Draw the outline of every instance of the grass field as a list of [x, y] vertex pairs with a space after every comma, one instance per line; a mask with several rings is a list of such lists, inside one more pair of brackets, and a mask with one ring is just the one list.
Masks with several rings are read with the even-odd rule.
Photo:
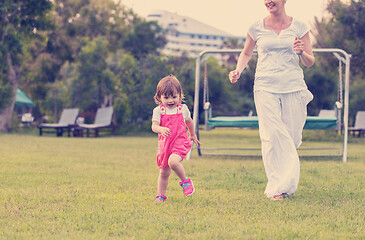
[[[365, 138], [349, 137], [348, 163], [342, 163], [341, 158], [306, 158], [301, 161], [301, 178], [297, 194], [282, 201], [270, 201], [263, 193], [267, 182], [261, 158], [197, 157], [197, 151], [193, 152], [192, 159], [184, 162], [187, 174], [194, 182], [196, 189], [194, 195], [188, 198], [184, 196], [175, 174], [171, 175], [167, 194], [168, 200], [162, 204], [153, 203], [156, 192], [158, 169], [155, 162], [157, 143], [157, 135], [92, 138], [58, 138], [48, 135], [38, 137], [36, 131], [32, 134], [0, 134], [0, 239], [365, 239]], [[257, 130], [236, 129], [218, 129], [208, 132], [200, 131], [202, 145], [206, 147], [259, 146], [259, 142]], [[309, 132], [304, 132], [305, 146], [341, 146], [341, 139], [331, 132]]]

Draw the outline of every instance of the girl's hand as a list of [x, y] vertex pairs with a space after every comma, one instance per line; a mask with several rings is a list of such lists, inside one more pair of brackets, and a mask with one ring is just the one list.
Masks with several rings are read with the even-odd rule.
[[192, 136], [190, 136], [190, 139], [198, 146], [200, 146], [200, 144], [199, 140], [198, 140], [196, 135]]
[[293, 45], [294, 46], [294, 50], [298, 53], [297, 54], [301, 55], [303, 53], [304, 49], [305, 46], [303, 41], [300, 39], [297, 38], [299, 37], [296, 37]]
[[170, 135], [171, 135], [170, 129], [166, 127], [160, 127], [160, 134], [165, 137], [169, 136]]
[[229, 78], [231, 83], [236, 83], [240, 76], [240, 72], [236, 70], [234, 70], [229, 73]]

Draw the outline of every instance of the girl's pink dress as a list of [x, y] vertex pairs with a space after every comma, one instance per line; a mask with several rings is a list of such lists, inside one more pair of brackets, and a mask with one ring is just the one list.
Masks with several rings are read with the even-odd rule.
[[161, 117], [160, 126], [170, 128], [171, 135], [165, 137], [159, 134], [158, 148], [157, 159], [157, 164], [160, 168], [164, 169], [169, 167], [168, 160], [171, 154], [175, 154], [179, 155], [183, 160], [190, 150], [192, 145], [191, 141], [189, 138], [184, 119], [182, 112], [182, 106], [180, 103], [177, 108], [177, 114], [167, 115], [166, 112], [166, 107], [162, 105], [160, 106], [161, 110]]

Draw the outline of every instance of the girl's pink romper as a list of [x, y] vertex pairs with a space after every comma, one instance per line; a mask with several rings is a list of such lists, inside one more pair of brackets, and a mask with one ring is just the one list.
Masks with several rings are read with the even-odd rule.
[[168, 160], [171, 154], [175, 154], [179, 155], [183, 160], [191, 148], [192, 144], [189, 138], [184, 119], [182, 112], [182, 107], [183, 107], [180, 103], [177, 108], [177, 114], [167, 115], [166, 112], [166, 107], [160, 104], [161, 112], [161, 117], [160, 126], [170, 128], [171, 135], [165, 137], [159, 134], [158, 148], [157, 159], [157, 164], [160, 168], [164, 169], [169, 167]]

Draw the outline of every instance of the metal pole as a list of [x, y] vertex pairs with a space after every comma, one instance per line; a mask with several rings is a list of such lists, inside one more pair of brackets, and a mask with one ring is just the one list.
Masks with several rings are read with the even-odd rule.
[[348, 132], [348, 125], [349, 105], [349, 89], [350, 69], [350, 56], [349, 54], [345, 54], [346, 58], [346, 62], [345, 79], [345, 95], [344, 118], [344, 129], [343, 156], [343, 161], [344, 163], [347, 162], [347, 152]]
[[[199, 101], [200, 83], [200, 67], [201, 55], [199, 55], [196, 60], [196, 64], [195, 81], [195, 88], [194, 105], [193, 116], [195, 132], [196, 132], [196, 136], [199, 138]], [[200, 149], [199, 146], [197, 147], [199, 156], [201, 155]]]
[[337, 106], [336, 104], [336, 109], [337, 123], [336, 130], [337, 130], [339, 135], [341, 135], [341, 128], [342, 118], [343, 100], [343, 76], [342, 63], [343, 63], [340, 59], [339, 62], [339, 70], [338, 95], [338, 100], [340, 104], [340, 106]]
[[206, 108], [205, 104], [208, 102], [209, 102], [208, 94], [207, 77], [207, 62], [205, 62], [204, 71], [204, 90], [203, 103], [205, 119], [205, 129], [207, 132], [208, 128], [208, 123], [209, 113], [209, 109], [204, 109]]

